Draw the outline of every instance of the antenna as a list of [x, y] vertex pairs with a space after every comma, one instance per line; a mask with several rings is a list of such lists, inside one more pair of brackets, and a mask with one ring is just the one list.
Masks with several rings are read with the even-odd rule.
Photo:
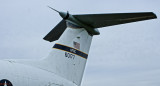
[[53, 10], [59, 13], [59, 11], [49, 6], [46, 6]]

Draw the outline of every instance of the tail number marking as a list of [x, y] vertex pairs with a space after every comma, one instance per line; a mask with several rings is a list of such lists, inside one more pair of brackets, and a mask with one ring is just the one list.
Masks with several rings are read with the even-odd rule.
[[65, 52], [65, 57], [72, 59], [76, 58], [75, 57], [75, 55], [67, 52]]

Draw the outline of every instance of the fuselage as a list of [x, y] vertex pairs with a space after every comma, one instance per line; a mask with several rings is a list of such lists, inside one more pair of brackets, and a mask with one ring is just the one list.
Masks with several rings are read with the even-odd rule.
[[[6, 86], [4, 85], [2, 85], [3, 80], [6, 80], [10, 81], [13, 84], [11, 85], [7, 85], [8, 86], [12, 86], [12, 85], [14, 86], [77, 86], [75, 85], [71, 82], [51, 72], [38, 68], [31, 66], [18, 63], [17, 63], [13, 61], [6, 61], [0, 60], [0, 80], [1, 80], [0, 82], [0, 86]], [[7, 84], [9, 84], [5, 81], [3, 81]]]

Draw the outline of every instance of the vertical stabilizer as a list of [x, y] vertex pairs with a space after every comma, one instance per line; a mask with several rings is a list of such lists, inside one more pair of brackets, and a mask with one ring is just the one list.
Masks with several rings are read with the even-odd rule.
[[82, 78], [86, 63], [89, 51], [90, 46], [91, 44], [92, 36], [90, 36], [86, 30], [82, 28], [74, 29], [76, 28], [67, 27], [63, 34], [62, 35], [59, 39], [55, 44], [52, 51], [49, 55], [45, 60], [45, 61], [49, 63], [52, 68], [50, 70], [60, 76], [73, 82], [79, 86], [81, 82]]

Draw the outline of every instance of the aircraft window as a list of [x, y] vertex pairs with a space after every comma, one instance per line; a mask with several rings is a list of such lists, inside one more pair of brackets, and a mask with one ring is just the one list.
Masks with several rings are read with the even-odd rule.
[[83, 28], [80, 26], [76, 25], [69, 22], [67, 22], [67, 27], [76, 28], [74, 29]]

